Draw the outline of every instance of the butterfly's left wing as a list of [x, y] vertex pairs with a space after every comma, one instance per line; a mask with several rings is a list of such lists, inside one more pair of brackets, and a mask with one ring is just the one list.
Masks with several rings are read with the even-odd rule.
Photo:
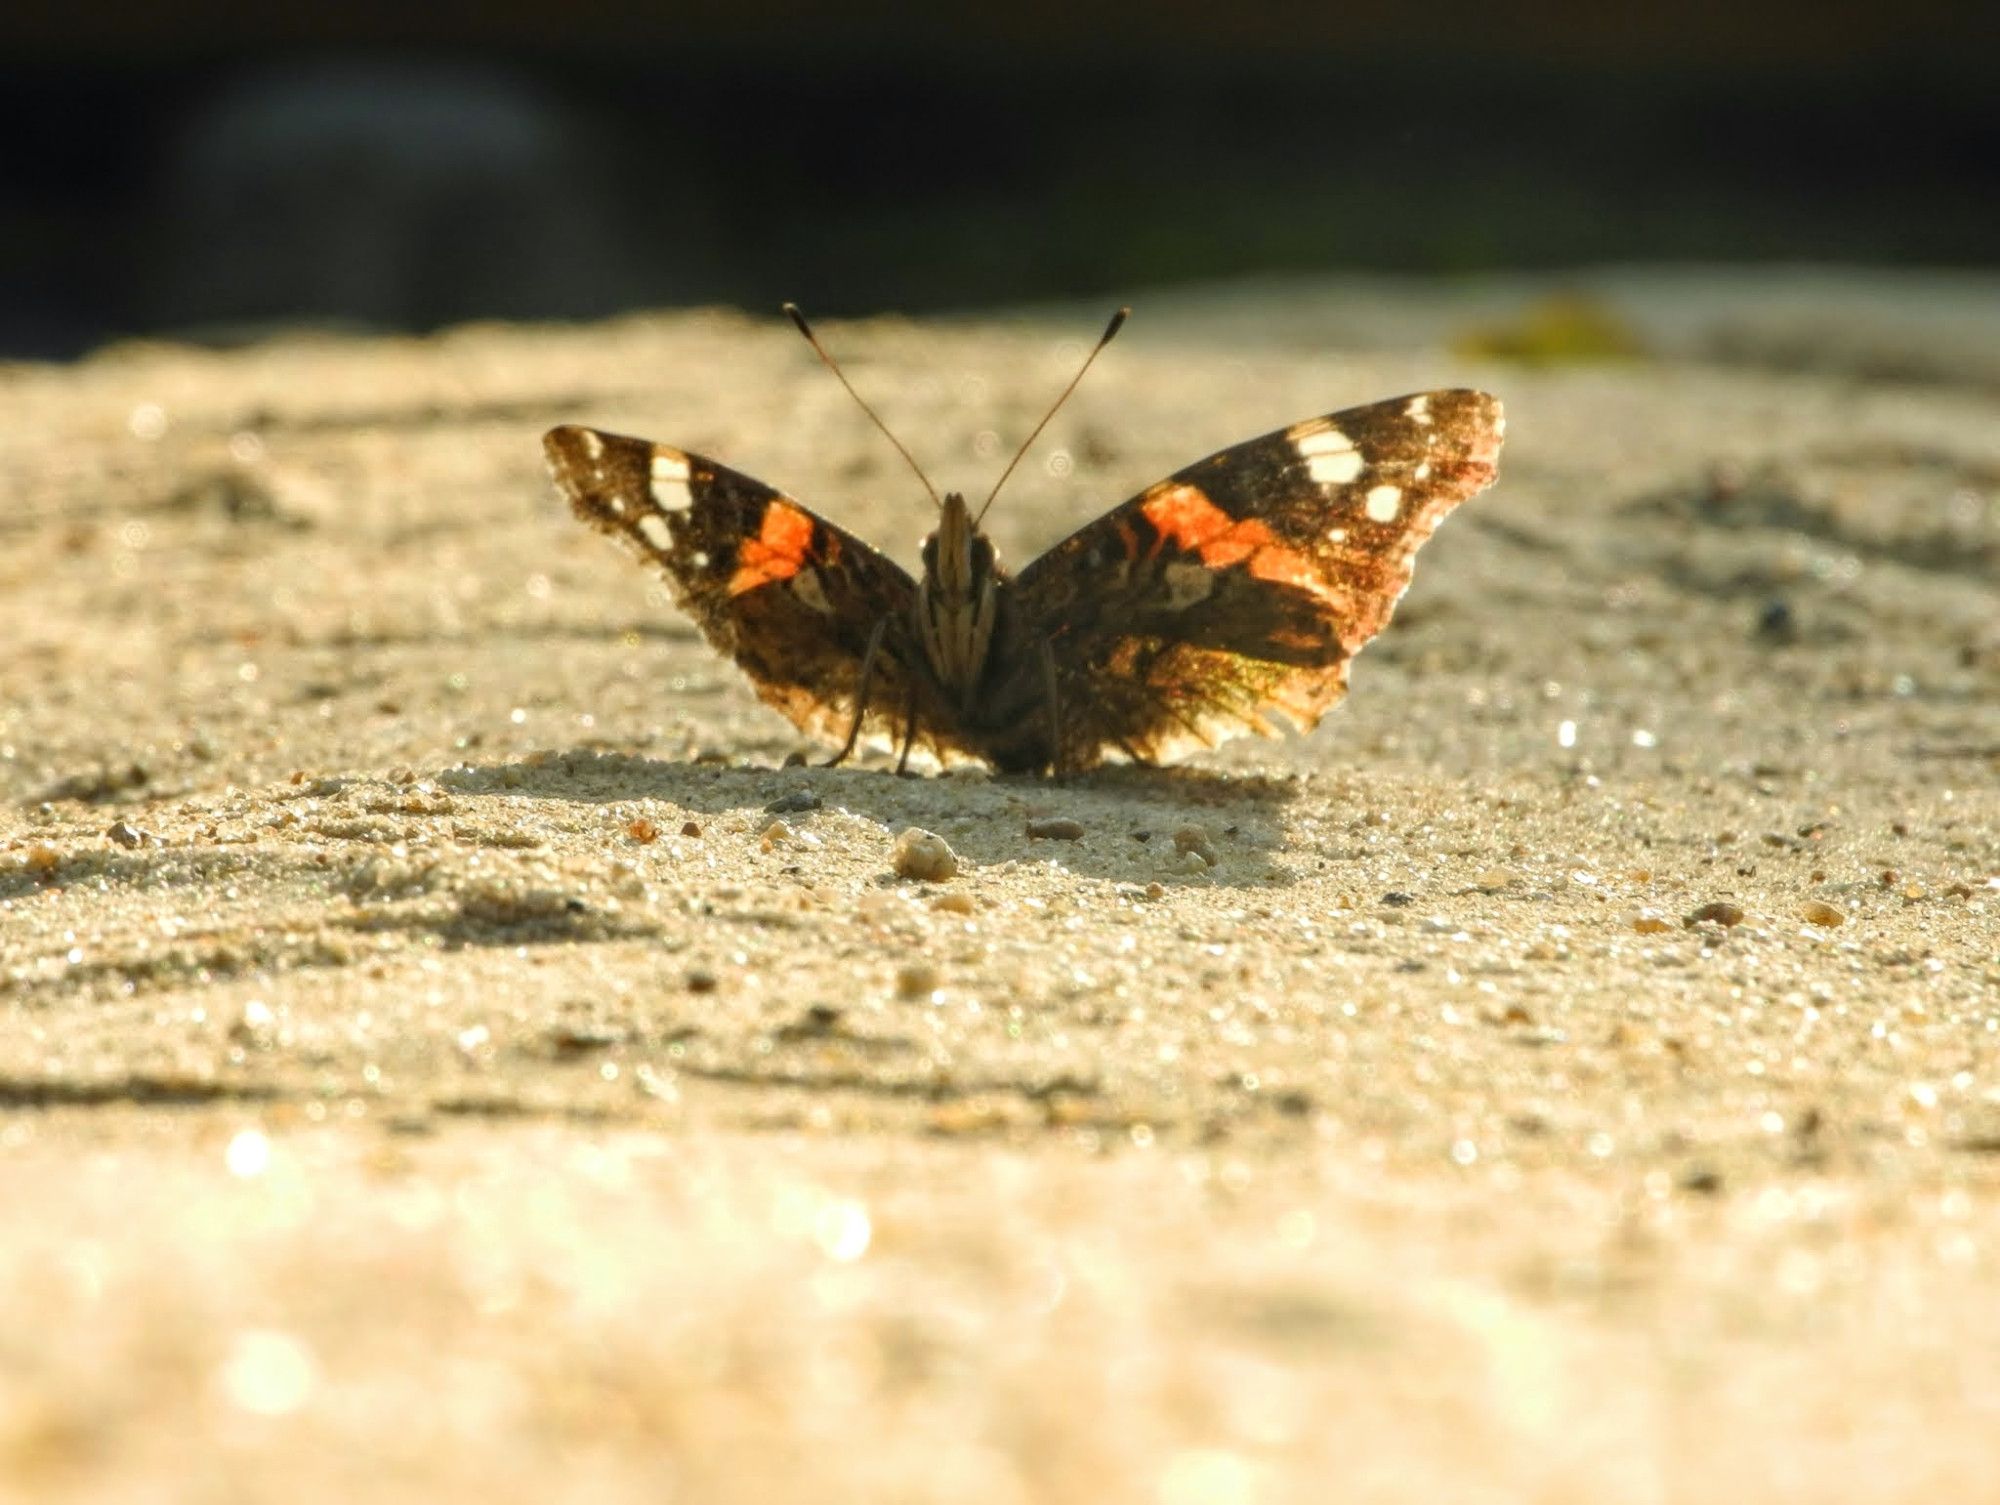
[[1449, 511], [1493, 482], [1505, 423], [1499, 400], [1478, 391], [1439, 389], [1319, 417], [1231, 448], [1191, 465], [1083, 528], [1028, 565], [1010, 588], [1015, 650], [993, 701], [1000, 706], [1040, 705], [1047, 670], [1029, 644], [1049, 642], [1064, 744], [1049, 759], [1062, 769], [1088, 768], [1112, 753], [1158, 763], [1244, 732], [1274, 735], [1273, 712], [1308, 730], [1344, 695], [1347, 660], [1384, 627], [1411, 578], [1412, 557]]

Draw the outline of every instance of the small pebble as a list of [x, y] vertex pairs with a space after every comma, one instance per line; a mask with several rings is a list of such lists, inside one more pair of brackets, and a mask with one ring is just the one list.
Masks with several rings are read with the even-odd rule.
[[1193, 853], [1201, 857], [1208, 867], [1219, 865], [1219, 859], [1208, 831], [1200, 825], [1186, 825], [1177, 829], [1173, 835], [1174, 848], [1180, 853]]
[[1380, 901], [1384, 906], [1395, 908], [1405, 907], [1415, 902], [1414, 896], [1406, 892], [1398, 891], [1390, 891], [1383, 894]]
[[893, 870], [898, 877], [929, 881], [943, 881], [955, 876], [958, 870], [958, 861], [950, 846], [936, 834], [917, 828], [908, 828], [897, 837], [892, 852]]
[[1841, 926], [1847, 917], [1842, 910], [1823, 901], [1813, 900], [1807, 902], [1801, 909], [1802, 916], [1809, 924], [1829, 928]]
[[1702, 1195], [1715, 1195], [1723, 1189], [1724, 1181], [1721, 1172], [1709, 1166], [1697, 1164], [1686, 1169], [1680, 1177], [1679, 1184], [1682, 1190]]
[[1476, 887], [1483, 892], [1494, 892], [1504, 888], [1513, 882], [1515, 876], [1509, 868], [1495, 866], [1487, 869], [1480, 873], [1474, 881]]
[[798, 1019], [780, 1029], [777, 1033], [780, 1039], [793, 1039], [823, 1037], [837, 1032], [844, 1014], [840, 1007], [823, 1003], [809, 1005]]
[[61, 864], [60, 854], [48, 844], [37, 842], [28, 846], [24, 854], [24, 861], [28, 870], [40, 876], [45, 876], [54, 872]]
[[935, 896], [932, 901], [932, 908], [947, 913], [966, 915], [974, 913], [977, 907], [977, 902], [972, 895], [963, 891], [950, 891]]
[[106, 831], [107, 838], [117, 845], [129, 849], [158, 844], [157, 839], [151, 833], [135, 827], [121, 819]]
[[1714, 901], [1700, 906], [1685, 917], [1684, 925], [1689, 928], [1702, 923], [1714, 923], [1726, 927], [1733, 927], [1740, 924], [1746, 916], [1740, 907], [1725, 901]]
[[715, 972], [705, 967], [698, 966], [689, 969], [685, 975], [685, 985], [689, 992], [704, 994], [715, 991], [718, 985], [718, 978]]
[[1148, 900], [1157, 900], [1164, 897], [1167, 891], [1164, 885], [1156, 881], [1147, 883], [1144, 893]]
[[698, 839], [703, 835], [701, 826], [693, 820], [689, 820], [683, 823], [680, 833], [682, 837], [690, 839]]
[[790, 841], [794, 834], [792, 827], [782, 819], [774, 819], [765, 826], [760, 834], [762, 847], [767, 851], [779, 844]]
[[1770, 641], [1787, 643], [1797, 640], [1798, 628], [1794, 612], [1789, 603], [1781, 598], [1774, 598], [1766, 603], [1759, 613], [1757, 624], [1757, 635]]
[[580, 1020], [553, 1023], [543, 1033], [543, 1038], [556, 1056], [573, 1056], [611, 1048], [626, 1039], [626, 1032], [616, 1027]]
[[1667, 932], [1672, 928], [1668, 919], [1652, 908], [1643, 908], [1634, 915], [1631, 921], [1631, 927], [1637, 932], [1643, 934], [1658, 934]]
[[896, 993], [903, 999], [912, 1000], [929, 996], [939, 988], [941, 980], [938, 968], [929, 962], [913, 962], [899, 967], [896, 974]]
[[766, 804], [763, 808], [766, 813], [781, 814], [808, 812], [821, 808], [822, 802], [818, 794], [809, 789], [796, 789]]
[[1026, 824], [1026, 833], [1029, 839], [1072, 841], [1079, 840], [1085, 833], [1085, 827], [1076, 820], [1064, 818], [1029, 819]]
[[632, 842], [639, 844], [649, 844], [657, 840], [661, 833], [658, 825], [647, 817], [641, 816], [630, 820], [625, 827], [625, 833]]

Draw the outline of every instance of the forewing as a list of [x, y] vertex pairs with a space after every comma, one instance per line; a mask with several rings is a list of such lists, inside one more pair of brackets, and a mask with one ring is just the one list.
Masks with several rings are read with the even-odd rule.
[[[1471, 390], [1440, 390], [1402, 397], [1313, 419], [1231, 448], [1191, 465], [1083, 528], [1028, 565], [1012, 588], [1016, 642], [1050, 642], [1064, 733], [1061, 766], [1088, 767], [1113, 751], [1160, 762], [1244, 732], [1274, 735], [1273, 712], [1308, 730], [1344, 695], [1347, 660], [1383, 628], [1410, 581], [1413, 555], [1447, 513], [1494, 481], [1505, 420], [1497, 398]], [[1035, 699], [1036, 655], [1021, 652], [1001, 703]]]
[[589, 525], [620, 540], [662, 571], [679, 606], [694, 620], [710, 644], [733, 659], [751, 679], [759, 696], [808, 733], [842, 740], [850, 725], [870, 637], [878, 623], [887, 624], [870, 683], [868, 731], [887, 732], [907, 699], [908, 630], [916, 588], [908, 573], [880, 553], [767, 485], [705, 457], [660, 444], [576, 426], [552, 429], [543, 440], [551, 473], [577, 515]]

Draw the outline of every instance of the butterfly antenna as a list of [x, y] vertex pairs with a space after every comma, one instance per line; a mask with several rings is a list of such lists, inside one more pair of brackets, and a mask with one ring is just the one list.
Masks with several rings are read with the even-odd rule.
[[1098, 355], [1120, 330], [1132, 310], [1128, 306], [1119, 308], [1111, 318], [1103, 333], [1071, 381], [1014, 455], [974, 519], [974, 527], [978, 525], [1007, 480], [1039, 436], [1077, 387]]
[[936, 490], [914, 458], [875, 411], [855, 390], [833, 358], [820, 343], [800, 309], [793, 303], [785, 302], [782, 308], [815, 352], [856, 402], [895, 448], [923, 484], [935, 505], [942, 509], [942, 503]]

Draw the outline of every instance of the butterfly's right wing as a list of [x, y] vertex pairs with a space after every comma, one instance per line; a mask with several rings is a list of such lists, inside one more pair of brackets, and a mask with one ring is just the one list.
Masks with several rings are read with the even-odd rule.
[[912, 689], [907, 666], [916, 662], [909, 636], [917, 587], [907, 572], [873, 548], [760, 482], [693, 452], [579, 426], [561, 426], [548, 432], [543, 442], [552, 477], [582, 521], [624, 543], [662, 571], [679, 606], [694, 620], [710, 644], [734, 660], [752, 681], [758, 695], [806, 732], [838, 741], [846, 737], [859, 693], [870, 636], [884, 626], [870, 682], [864, 730], [893, 736]]

